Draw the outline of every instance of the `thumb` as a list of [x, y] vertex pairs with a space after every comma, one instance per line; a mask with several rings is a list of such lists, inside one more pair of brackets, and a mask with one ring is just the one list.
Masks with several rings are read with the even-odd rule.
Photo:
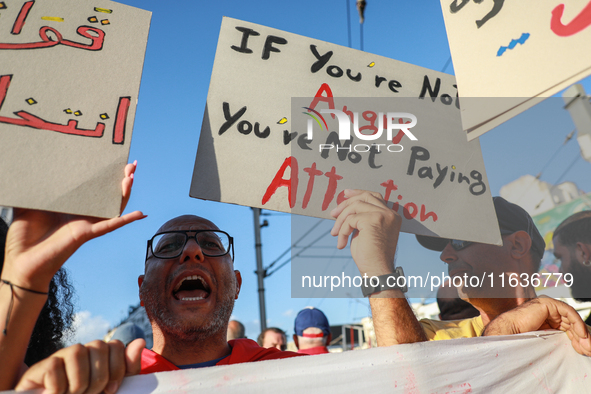
[[145, 347], [146, 343], [144, 339], [139, 338], [129, 343], [125, 351], [126, 365], [126, 376], [131, 376], [139, 374], [141, 367], [141, 356], [142, 352]]

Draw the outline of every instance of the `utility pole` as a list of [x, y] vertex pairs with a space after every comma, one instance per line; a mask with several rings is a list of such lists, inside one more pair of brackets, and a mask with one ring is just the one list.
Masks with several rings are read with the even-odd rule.
[[269, 224], [266, 220], [261, 224], [260, 221], [261, 208], [252, 208], [253, 212], [254, 222], [255, 244], [257, 270], [254, 272], [257, 274], [258, 282], [259, 303], [260, 313], [260, 320], [261, 332], [263, 332], [267, 329], [266, 322], [266, 314], [264, 280], [266, 276], [266, 271], [263, 267], [262, 256], [261, 229]]
[[363, 39], [363, 32], [364, 14], [367, 2], [364, 0], [357, 0], [356, 5], [360, 18], [360, 50], [362, 51], [364, 50]]

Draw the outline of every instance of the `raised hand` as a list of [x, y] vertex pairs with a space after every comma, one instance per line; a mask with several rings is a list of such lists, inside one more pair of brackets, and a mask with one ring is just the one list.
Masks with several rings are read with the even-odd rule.
[[[83, 244], [88, 241], [112, 231], [134, 221], [146, 217], [139, 210], [123, 216], [107, 219], [27, 209], [15, 209], [13, 222], [9, 229], [7, 236], [4, 268], [1, 277], [19, 286], [43, 292], [47, 292], [50, 280], [67, 259]], [[136, 163], [125, 166], [125, 175], [122, 182], [122, 211], [129, 200]]]
[[353, 234], [351, 241], [351, 254], [359, 269], [361, 274], [375, 275], [377, 276], [392, 273], [394, 269], [394, 260], [398, 238], [402, 221], [401, 217], [394, 211], [386, 206], [385, 202], [379, 193], [357, 190], [345, 190], [345, 195], [347, 199], [340, 204], [330, 214], [337, 219], [330, 234], [338, 237], [337, 248], [341, 249], [346, 246], [349, 236]]

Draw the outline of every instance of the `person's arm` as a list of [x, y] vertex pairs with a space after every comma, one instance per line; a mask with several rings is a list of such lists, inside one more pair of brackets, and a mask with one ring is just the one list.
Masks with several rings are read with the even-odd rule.
[[486, 326], [482, 336], [510, 335], [540, 330], [553, 329], [564, 331], [572, 342], [573, 347], [579, 354], [591, 356], [591, 336], [587, 327], [576, 310], [564, 302], [543, 296], [541, 296], [500, 315]]
[[[396, 212], [387, 207], [381, 195], [377, 193], [358, 190], [346, 190], [344, 195], [348, 198], [330, 213], [337, 220], [330, 234], [338, 237], [337, 247], [342, 250], [347, 244], [348, 238], [352, 233], [351, 244], [351, 254], [362, 276], [365, 274], [369, 277], [390, 274], [394, 273], [394, 261], [402, 219]], [[379, 346], [390, 346], [396, 344], [420, 342], [428, 340], [403, 293], [397, 289], [392, 289], [373, 294], [370, 298], [374, 328]]]
[[107, 343], [97, 340], [83, 346], [79, 344], [62, 349], [45, 359], [35, 364], [25, 373], [16, 386], [15, 391], [23, 391], [37, 389], [43, 389], [44, 394], [79, 393], [91, 394], [103, 392], [107, 394], [113, 394], [118, 390], [124, 377], [139, 374], [141, 367], [141, 354], [146, 342], [142, 339], [136, 339], [126, 347], [118, 340]]
[[[4, 264], [1, 274], [1, 279], [10, 283], [0, 282], [0, 359], [2, 363], [0, 370], [0, 390], [12, 389], [18, 380], [28, 344], [38, 316], [46, 301], [50, 282], [57, 271], [65, 262], [83, 243], [112, 231], [134, 221], [145, 217], [139, 210], [122, 216], [106, 220], [93, 217], [86, 217], [27, 209], [15, 209], [13, 222], [7, 234]], [[128, 164], [125, 168], [124, 178], [122, 182], [122, 211], [129, 199], [136, 164]]]

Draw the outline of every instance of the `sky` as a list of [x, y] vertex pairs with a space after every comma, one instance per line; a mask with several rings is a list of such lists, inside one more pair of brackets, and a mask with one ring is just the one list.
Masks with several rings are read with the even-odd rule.
[[[201, 1], [165, 2], [150, 0], [124, 0], [125, 4], [153, 12], [144, 66], [129, 159], [138, 161], [133, 192], [126, 211], [141, 210], [149, 217], [84, 245], [66, 264], [77, 291], [79, 340], [83, 342], [103, 335], [127, 315], [128, 307], [139, 303], [137, 278], [143, 271], [146, 242], [164, 222], [176, 216], [189, 213], [204, 216], [232, 235], [235, 240], [235, 267], [242, 272], [243, 286], [232, 316], [245, 324], [247, 337], [256, 338], [260, 331], [252, 210], [247, 207], [204, 201], [188, 197], [203, 115], [222, 17], [227, 16], [344, 46], [348, 45], [346, 0], [307, 1]], [[368, 0], [363, 34], [365, 51], [439, 71], [453, 73], [453, 65], [447, 63], [450, 55], [439, 0], [402, 1]], [[547, 100], [547, 107], [535, 108], [481, 137], [480, 141], [492, 195], [498, 195], [501, 187], [523, 175], [539, 173], [574, 127], [565, 113], [553, 115], [549, 107], [560, 110], [560, 98]], [[354, 299], [305, 298], [291, 298], [289, 263], [265, 280], [267, 325], [280, 327], [293, 335], [293, 320], [298, 311], [307, 306], [316, 306], [324, 311], [332, 324], [354, 323], [369, 315], [368, 300]], [[591, 164], [580, 159], [563, 175], [578, 153], [576, 142], [571, 140], [542, 173], [541, 179], [551, 183], [568, 180], [575, 182], [586, 192], [591, 191], [591, 181], [588, 176]], [[292, 219], [289, 214], [263, 211], [269, 224], [262, 229], [263, 262], [266, 267], [278, 258], [292, 243]], [[411, 235], [401, 234], [396, 264], [411, 268], [419, 261], [444, 270], [437, 253], [422, 249]], [[351, 0], [351, 42], [353, 48], [360, 49], [360, 36], [358, 16]], [[323, 221], [314, 234], [325, 234], [333, 222]], [[340, 259], [333, 264], [352, 264], [352, 260]], [[336, 241], [325, 235], [324, 243], [336, 245]], [[585, 80], [582, 85], [591, 93], [591, 82]]]

